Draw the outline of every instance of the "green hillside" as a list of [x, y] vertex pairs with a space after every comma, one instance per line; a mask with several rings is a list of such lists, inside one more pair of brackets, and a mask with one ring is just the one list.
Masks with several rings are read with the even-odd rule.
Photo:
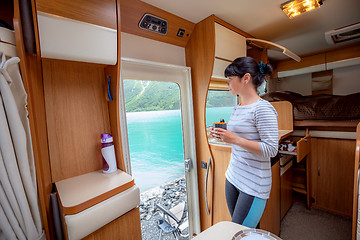
[[171, 110], [180, 109], [180, 91], [178, 86], [176, 83], [168, 82], [142, 81], [124, 80], [124, 87], [126, 108], [126, 112], [152, 111], [161, 110]]
[[[162, 110], [171, 110], [180, 109], [180, 91], [178, 86], [176, 83], [170, 82], [143, 81], [135, 80], [124, 80], [124, 88], [126, 108], [127, 112], [153, 111]], [[230, 95], [228, 91], [210, 91], [208, 95], [208, 100], [207, 107], [211, 107], [234, 106], [234, 97]]]

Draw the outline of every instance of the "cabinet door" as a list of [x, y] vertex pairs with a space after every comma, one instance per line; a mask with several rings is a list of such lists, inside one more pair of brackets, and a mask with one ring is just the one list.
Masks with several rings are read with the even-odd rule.
[[260, 221], [260, 229], [262, 229], [273, 233], [277, 235], [279, 235], [280, 231], [280, 196], [280, 162], [278, 161], [277, 163], [272, 166], [272, 185], [271, 190], [270, 197], [267, 201], [265, 209], [262, 217]]
[[312, 196], [315, 200], [313, 206], [339, 214], [350, 217], [352, 216], [352, 204], [354, 177], [355, 140], [336, 139], [316, 138], [312, 138], [311, 147], [311, 174]]
[[241, 57], [246, 56], [246, 38], [239, 34], [217, 23], [215, 23], [215, 57], [228, 60], [228, 61], [232, 61], [238, 57]]
[[214, 171], [213, 194], [213, 224], [222, 221], [231, 221], [231, 217], [227, 206], [225, 194], [225, 173], [227, 169], [228, 165], [230, 161], [231, 151], [231, 147], [223, 147], [211, 146], [213, 157]]
[[214, 61], [214, 65], [213, 69], [212, 78], [222, 79], [226, 79], [227, 82], [227, 80], [224, 75], [224, 72], [226, 68], [231, 62], [232, 61], [227, 61], [220, 59], [215, 59]]
[[292, 204], [292, 184], [293, 170], [294, 169], [290, 168], [281, 176], [281, 195], [280, 193], [281, 199], [281, 218], [282, 220], [290, 208]]

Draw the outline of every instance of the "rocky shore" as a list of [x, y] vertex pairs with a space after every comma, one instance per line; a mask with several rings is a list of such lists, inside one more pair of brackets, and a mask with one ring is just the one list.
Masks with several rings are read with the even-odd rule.
[[[174, 180], [161, 186], [151, 189], [145, 192], [141, 193], [140, 199], [141, 201], [139, 206], [140, 212], [141, 223], [142, 231], [142, 240], [148, 240], [159, 239], [159, 235], [160, 231], [157, 226], [157, 221], [162, 217], [160, 214], [160, 210], [155, 208], [157, 203], [163, 206], [167, 209], [177, 205], [181, 201], [186, 201], [186, 185], [185, 178], [183, 177]], [[170, 234], [164, 234], [162, 239], [166, 240], [175, 238]]]

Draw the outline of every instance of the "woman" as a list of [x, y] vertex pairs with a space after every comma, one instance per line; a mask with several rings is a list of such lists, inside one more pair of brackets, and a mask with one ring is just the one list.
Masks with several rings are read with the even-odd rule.
[[227, 129], [216, 128], [210, 132], [216, 138], [232, 145], [231, 159], [226, 174], [225, 190], [227, 203], [232, 219], [232, 221], [248, 227], [255, 228], [259, 222], [270, 194], [272, 178], [270, 157], [274, 157], [277, 153], [278, 149], [278, 132], [277, 115], [276, 111], [268, 101], [261, 99], [257, 93], [257, 87], [261, 85], [265, 76], [272, 74], [272, 67], [261, 62], [258, 64], [253, 58], [247, 57], [242, 57], [234, 60], [225, 70], [225, 75], [228, 79], [228, 87], [231, 94], [241, 95], [241, 104], [234, 107], [233, 111], [228, 122]]

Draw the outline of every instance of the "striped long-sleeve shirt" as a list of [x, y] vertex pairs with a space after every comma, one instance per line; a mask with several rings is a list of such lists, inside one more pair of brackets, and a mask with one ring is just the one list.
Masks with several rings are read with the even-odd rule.
[[277, 115], [276, 111], [268, 101], [260, 99], [254, 103], [243, 106], [235, 106], [228, 122], [228, 129], [239, 136], [249, 140], [259, 142], [262, 154], [261, 155], [250, 152], [237, 145], [232, 145], [231, 159], [226, 174], [227, 180], [240, 190], [250, 195], [264, 199], [268, 199], [270, 194], [272, 178], [271, 173], [271, 166], [270, 157], [274, 157], [277, 153], [278, 149], [278, 132]]

